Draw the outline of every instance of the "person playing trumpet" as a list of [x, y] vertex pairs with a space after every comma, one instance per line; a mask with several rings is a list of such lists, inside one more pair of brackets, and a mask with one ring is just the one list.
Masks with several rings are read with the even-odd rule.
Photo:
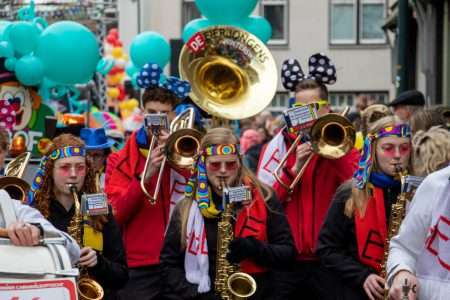
[[[281, 170], [280, 178], [285, 184], [281, 184], [275, 180], [273, 173], [284, 155], [283, 149], [289, 149], [296, 137], [284, 130], [272, 139], [260, 157], [258, 173], [258, 178], [265, 183], [273, 187], [278, 197], [283, 204], [293, 235], [297, 251], [297, 261], [287, 270], [278, 275], [286, 279], [279, 282], [284, 284], [277, 288], [278, 292], [276, 299], [296, 299], [298, 294], [304, 295], [306, 299], [334, 299], [333, 293], [338, 281], [335, 276], [321, 265], [315, 253], [318, 235], [323, 221], [333, 196], [338, 186], [350, 178], [357, 167], [357, 162], [359, 155], [355, 148], [340, 159], [327, 159], [313, 154], [311, 143], [306, 141], [300, 143], [287, 159], [286, 163]], [[295, 92], [295, 105], [314, 105], [320, 118], [331, 112], [328, 100], [328, 92], [326, 84], [333, 84], [336, 80], [336, 72], [335, 67], [328, 57], [319, 53], [309, 57], [309, 74], [305, 75], [302, 71], [299, 63], [293, 59], [285, 61], [282, 68], [282, 80], [285, 88]], [[305, 167], [304, 174], [297, 185], [291, 190], [287, 189], [286, 185], [290, 185], [312, 154], [310, 162]]]
[[227, 259], [230, 263], [240, 263], [241, 271], [248, 273], [256, 280], [256, 293], [248, 299], [271, 299], [272, 292], [278, 292], [270, 289], [272, 282], [277, 278], [271, 277], [273, 269], [282, 268], [294, 260], [295, 250], [290, 230], [281, 206], [271, 189], [262, 183], [243, 165], [239, 150], [238, 140], [229, 128], [213, 128], [201, 140], [201, 153], [198, 158], [197, 163], [186, 190], [186, 197], [177, 206], [173, 214], [169, 225], [161, 254], [161, 261], [164, 278], [167, 284], [165, 299], [221, 299], [216, 293], [214, 285], [218, 264], [216, 257], [219, 251], [217, 247], [218, 240], [218, 224], [225, 205], [222, 201], [223, 187], [248, 186], [252, 195], [251, 199], [238, 206], [233, 219], [234, 239], [230, 244]]
[[[81, 139], [70, 134], [63, 134], [53, 139], [48, 155], [43, 157], [38, 171], [32, 185], [32, 190], [34, 194], [32, 205], [58, 229], [67, 233], [72, 220], [79, 217], [75, 215], [75, 200], [70, 187], [75, 186], [79, 200], [83, 193], [90, 194], [97, 193], [94, 171], [86, 157], [86, 151], [84, 147], [84, 143]], [[124, 285], [129, 280], [124, 248], [119, 228], [105, 199], [104, 205], [107, 213], [88, 217], [83, 228], [85, 240], [90, 237], [90, 245], [82, 248], [78, 266], [87, 268], [89, 275], [94, 277], [103, 288], [105, 292], [105, 299], [115, 299], [115, 291]]]
[[[130, 278], [129, 282], [119, 294], [124, 299], [140, 299], [144, 300], [159, 299], [162, 283], [160, 272], [160, 260], [159, 256], [171, 210], [176, 202], [183, 196], [184, 187], [189, 175], [189, 171], [178, 170], [168, 164], [163, 169], [157, 198], [152, 203], [141, 187], [142, 179], [148, 192], [154, 196], [159, 175], [161, 164], [165, 156], [165, 144], [169, 135], [168, 131], [162, 130], [157, 137], [157, 145], [149, 154], [149, 147], [153, 134], [150, 128], [143, 127], [133, 133], [122, 150], [108, 156], [105, 183], [105, 191], [113, 208], [116, 219], [123, 231], [123, 235], [127, 256]], [[153, 114], [157, 113], [167, 115], [169, 122], [175, 117], [174, 107], [190, 92], [190, 84], [173, 77], [169, 77], [163, 82], [159, 82], [162, 71], [158, 65], [149, 63], [143, 67], [138, 77], [137, 83], [141, 88], [145, 88], [142, 98], [142, 108], [146, 114]], [[144, 173], [144, 167], [147, 159], [150, 159], [148, 171]]]

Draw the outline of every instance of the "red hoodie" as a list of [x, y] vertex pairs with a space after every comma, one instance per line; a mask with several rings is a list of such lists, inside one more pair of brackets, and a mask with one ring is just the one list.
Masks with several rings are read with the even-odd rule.
[[[278, 197], [283, 204], [291, 228], [298, 253], [298, 260], [307, 260], [316, 259], [315, 252], [319, 232], [336, 190], [342, 183], [351, 178], [357, 167], [359, 157], [359, 153], [354, 147], [348, 154], [341, 158], [336, 160], [328, 159], [315, 155], [312, 158], [299, 182], [291, 194], [281, 185], [276, 181], [273, 187]], [[295, 162], [295, 151], [293, 151], [289, 157], [285, 166], [281, 174], [281, 179], [290, 185], [296, 174], [293, 174], [289, 171]], [[285, 136], [286, 148], [290, 147], [291, 141]]]
[[[105, 191], [112, 206], [116, 220], [121, 227], [123, 232], [123, 238], [127, 255], [128, 266], [133, 267], [146, 266], [159, 264], [159, 257], [164, 238], [164, 235], [169, 216], [171, 187], [170, 178], [170, 167], [167, 163], [163, 172], [161, 188], [155, 205], [151, 205], [140, 187], [140, 182], [138, 178], [143, 171], [146, 158], [140, 153], [138, 145], [136, 141], [136, 131], [131, 137], [123, 149], [118, 152], [112, 154], [108, 157], [105, 182]], [[155, 173], [147, 187], [148, 192], [153, 195], [159, 171]], [[187, 170], [183, 176], [187, 177], [190, 173]]]

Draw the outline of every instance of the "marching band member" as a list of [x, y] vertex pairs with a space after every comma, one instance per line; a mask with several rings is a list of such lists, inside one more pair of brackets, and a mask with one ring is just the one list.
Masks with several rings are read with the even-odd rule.
[[[75, 216], [74, 198], [70, 190], [70, 185], [75, 185], [79, 194], [84, 193], [96, 193], [97, 189], [95, 185], [94, 173], [90, 164], [86, 159], [86, 153], [83, 140], [69, 134], [63, 134], [53, 139], [49, 154], [42, 159], [40, 167], [32, 185], [34, 193], [34, 201], [32, 205], [42, 213], [55, 227], [64, 232], [68, 232], [68, 227]], [[82, 247], [79, 261], [80, 267], [87, 267], [90, 276], [94, 277], [105, 290], [105, 299], [114, 299], [115, 291], [125, 284], [128, 279], [128, 274], [123, 244], [118, 226], [110, 209], [108, 215], [89, 216], [87, 224], [92, 231], [93, 246]], [[84, 225], [84, 235], [87, 235], [86, 225]]]
[[[122, 299], [138, 299], [142, 300], [159, 299], [162, 285], [159, 257], [171, 209], [183, 195], [189, 171], [176, 170], [166, 163], [162, 176], [161, 189], [156, 200], [155, 204], [150, 204], [149, 199], [141, 189], [140, 182], [143, 176], [150, 194], [154, 193], [160, 167], [165, 154], [163, 150], [169, 133], [164, 131], [159, 135], [157, 145], [150, 154], [148, 151], [152, 135], [151, 130], [144, 127], [133, 133], [122, 150], [110, 155], [107, 162], [105, 189], [117, 220], [122, 229], [128, 262], [130, 279], [126, 286], [119, 293]], [[140, 86], [146, 89], [142, 97], [142, 105], [145, 113], [166, 113], [171, 121], [175, 117], [174, 108], [189, 92], [190, 88], [189, 83], [170, 76], [164, 83], [158, 83], [162, 70], [155, 64], [147, 64], [140, 73], [137, 81]], [[145, 162], [149, 154], [151, 159], [149, 170], [143, 175]]]
[[88, 160], [92, 167], [95, 175], [99, 177], [98, 180], [100, 191], [104, 191], [104, 171], [106, 164], [106, 160], [108, 156], [111, 152], [111, 147], [114, 145], [115, 141], [109, 138], [107, 138], [105, 128], [82, 128], [80, 132], [80, 138], [84, 141], [85, 145], [86, 153], [86, 159]]
[[417, 190], [408, 213], [400, 228], [399, 234], [391, 240], [388, 261], [388, 282], [391, 286], [389, 294], [391, 300], [414, 300], [418, 299], [441, 300], [447, 299], [450, 294], [450, 259], [449, 255], [450, 221], [450, 165], [426, 177]]
[[[297, 260], [288, 272], [278, 275], [287, 277], [282, 281], [283, 285], [277, 288], [277, 299], [290, 299], [300, 293], [308, 299], [334, 299], [331, 292], [335, 287], [337, 281], [333, 274], [321, 266], [319, 261], [315, 254], [317, 239], [321, 225], [331, 202], [333, 196], [338, 186], [350, 178], [355, 171], [359, 155], [356, 149], [352, 149], [348, 154], [339, 159], [333, 160], [314, 155], [309, 163], [299, 184], [289, 191], [275, 180], [272, 173], [296, 137], [283, 130], [272, 139], [261, 156], [259, 164], [258, 176], [261, 181], [273, 187], [278, 197], [283, 204], [292, 232], [297, 251]], [[309, 76], [304, 75], [298, 62], [294, 60], [288, 60], [284, 63], [282, 71], [283, 82], [285, 87], [295, 91], [296, 105], [315, 105], [320, 117], [330, 112], [330, 107], [328, 103], [328, 91], [325, 84], [333, 84], [336, 80], [335, 68], [328, 57], [322, 54], [315, 54], [309, 58]], [[309, 142], [299, 144], [288, 158], [286, 164], [281, 173], [281, 179], [286, 183], [290, 184], [298, 173], [307, 159], [312, 153], [312, 148]]]
[[242, 164], [242, 160], [238, 152], [238, 140], [228, 128], [216, 128], [209, 131], [203, 138], [201, 144], [201, 154], [198, 159], [195, 172], [192, 176], [186, 189], [186, 198], [178, 204], [171, 218], [161, 255], [164, 277], [168, 286], [166, 299], [221, 299], [214, 291], [214, 281], [216, 276], [217, 256], [218, 222], [222, 212], [222, 182], [231, 187], [243, 184], [251, 188], [252, 200], [243, 204], [236, 213], [234, 228], [235, 236], [229, 247], [227, 258], [231, 263], [240, 263], [241, 271], [248, 273], [254, 277], [257, 283], [257, 293], [249, 299], [272, 299], [271, 292], [277, 293], [279, 291], [270, 290], [271, 281], [269, 270], [283, 267], [295, 258], [295, 250], [287, 220], [280, 205], [271, 190], [254, 177], [250, 171]]
[[[0, 190], [1, 205], [0, 222], [0, 228], [6, 227], [8, 237], [13, 245], [18, 246], [33, 246], [38, 245], [41, 238], [48, 237], [63, 237], [65, 240], [65, 246], [68, 252], [72, 264], [74, 264], [80, 259], [80, 249], [76, 242], [67, 234], [55, 228], [49, 221], [45, 219], [39, 211], [27, 205], [21, 203], [20, 201], [11, 199], [7, 192], [4, 190]], [[4, 214], [8, 212], [5, 211], [11, 211], [14, 215], [17, 221], [12, 222], [7, 226]]]
[[387, 236], [387, 228], [390, 217], [392, 204], [396, 202], [401, 186], [399, 179], [395, 177], [398, 173], [398, 169], [405, 170], [409, 169], [411, 146], [411, 132], [408, 125], [401, 123], [393, 116], [388, 116], [377, 121], [369, 131], [364, 143], [364, 147], [358, 170], [355, 174], [353, 184], [347, 183], [341, 186], [337, 191], [320, 232], [317, 253], [325, 267], [339, 275], [342, 279], [343, 284], [342, 299], [384, 299], [384, 293], [385, 279], [379, 276], [384, 258], [384, 247]]
[[[444, 299], [450, 291], [450, 285], [448, 268], [445, 268], [445, 259], [440, 262], [441, 267], [430, 258], [429, 251], [433, 255], [437, 252], [432, 250], [434, 246], [433, 234], [437, 228], [444, 233], [443, 237], [448, 236], [444, 231], [446, 227], [441, 228], [439, 222], [439, 207], [448, 207], [444, 198], [439, 199], [439, 194], [446, 182], [447, 177], [433, 173], [447, 166], [450, 161], [450, 132], [441, 127], [436, 126], [426, 131], [420, 131], [415, 134], [413, 140], [413, 160], [415, 175], [426, 176], [432, 173], [423, 183], [416, 193], [407, 216], [404, 221], [398, 236], [394, 237], [391, 242], [388, 262], [389, 274], [388, 281], [391, 285], [390, 297], [395, 300], [402, 299], [405, 279], [409, 281], [405, 288], [410, 291], [407, 299]], [[437, 292], [442, 281], [447, 282], [441, 292]], [[447, 277], [441, 276], [440, 272], [445, 273], [447, 269]], [[431, 272], [424, 272], [424, 269], [430, 267]], [[445, 221], [445, 216], [440, 217]], [[416, 285], [415, 289], [411, 288]], [[448, 171], [443, 173], [448, 174]]]

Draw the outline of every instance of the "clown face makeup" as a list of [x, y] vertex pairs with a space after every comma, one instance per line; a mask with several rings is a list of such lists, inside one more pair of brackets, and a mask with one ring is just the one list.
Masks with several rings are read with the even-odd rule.
[[406, 137], [389, 136], [381, 138], [377, 141], [376, 150], [376, 156], [377, 164], [380, 170], [384, 173], [391, 176], [395, 176], [397, 172], [396, 170], [399, 166], [404, 171], [408, 166], [410, 158], [411, 148], [410, 139]]

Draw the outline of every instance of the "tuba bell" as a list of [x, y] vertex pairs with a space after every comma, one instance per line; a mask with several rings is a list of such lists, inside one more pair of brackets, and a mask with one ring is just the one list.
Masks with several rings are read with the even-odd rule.
[[[266, 108], [272, 100], [277, 88], [277, 71], [274, 59], [267, 47], [255, 36], [241, 29], [227, 26], [214, 26], [199, 32], [182, 47], [179, 62], [180, 77], [190, 82], [192, 88], [190, 96], [194, 103], [213, 116], [229, 120], [237, 120], [254, 116]], [[203, 41], [199, 46], [198, 37]]]
[[26, 200], [30, 187], [29, 183], [22, 179], [24, 173], [28, 163], [31, 156], [31, 152], [26, 152], [21, 154], [11, 161], [7, 166], [5, 170], [5, 177], [0, 177], [0, 189], [3, 189], [7, 191], [11, 198], [24, 202]]

